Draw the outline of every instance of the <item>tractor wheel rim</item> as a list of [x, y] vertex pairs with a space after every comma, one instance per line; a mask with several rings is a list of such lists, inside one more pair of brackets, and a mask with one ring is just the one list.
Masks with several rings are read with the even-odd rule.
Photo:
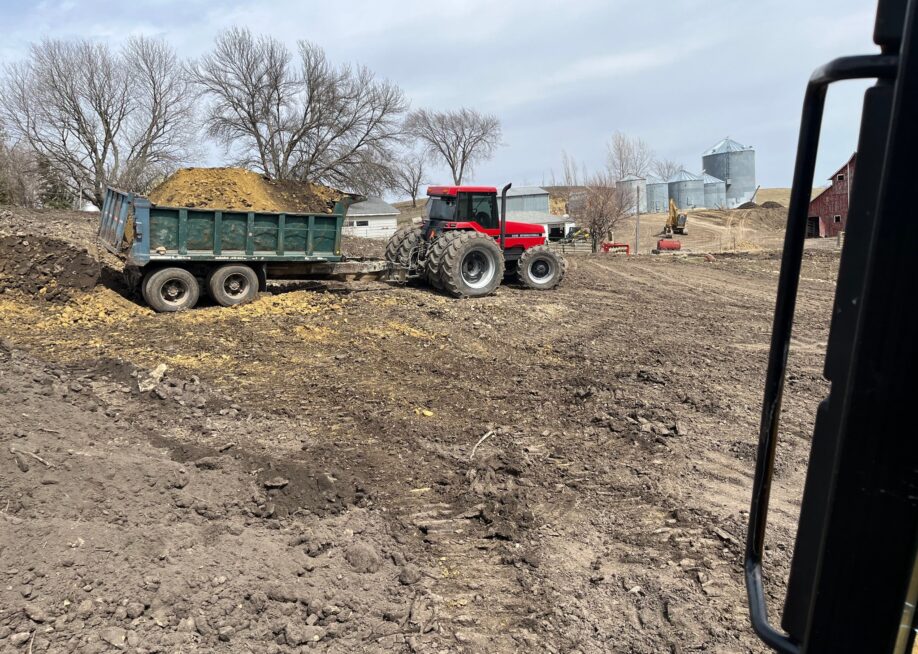
[[238, 298], [243, 297], [247, 294], [249, 285], [247, 278], [243, 274], [235, 273], [234, 274], [228, 275], [223, 284], [224, 292], [230, 297], [235, 299]]
[[466, 254], [461, 263], [461, 274], [463, 282], [469, 287], [473, 289], [478, 289], [486, 287], [492, 280], [495, 274], [495, 265], [493, 259], [485, 253], [479, 250], [474, 250]]
[[172, 278], [165, 281], [160, 288], [160, 295], [163, 301], [170, 305], [178, 305], [183, 301], [189, 290], [187, 285], [183, 280], [176, 278]]
[[542, 283], [549, 281], [554, 273], [554, 267], [553, 262], [548, 259], [543, 257], [540, 257], [530, 262], [528, 270], [530, 278], [537, 282]]

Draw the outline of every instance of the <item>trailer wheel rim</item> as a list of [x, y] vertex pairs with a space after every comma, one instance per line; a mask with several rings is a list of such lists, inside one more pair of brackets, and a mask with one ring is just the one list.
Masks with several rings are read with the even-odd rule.
[[171, 306], [179, 306], [184, 302], [190, 291], [189, 287], [185, 280], [175, 277], [166, 279], [160, 287], [159, 292], [160, 296], [165, 303]]
[[531, 279], [537, 283], [545, 283], [551, 280], [554, 274], [554, 266], [552, 261], [546, 257], [538, 257], [529, 263], [528, 272]]
[[463, 257], [461, 265], [461, 274], [463, 282], [470, 288], [475, 289], [485, 288], [490, 284], [494, 277], [496, 268], [493, 258], [481, 250], [476, 249], [468, 253]]
[[227, 296], [234, 299], [238, 299], [246, 296], [249, 290], [249, 281], [245, 275], [240, 273], [232, 273], [226, 277], [223, 283], [223, 289]]

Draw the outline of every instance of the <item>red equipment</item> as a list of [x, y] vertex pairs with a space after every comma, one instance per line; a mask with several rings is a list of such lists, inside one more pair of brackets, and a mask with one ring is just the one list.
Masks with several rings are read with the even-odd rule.
[[419, 227], [403, 228], [390, 239], [386, 252], [387, 260], [405, 270], [407, 279], [424, 279], [433, 286], [455, 296], [476, 297], [492, 293], [506, 275], [515, 275], [520, 283], [532, 289], [545, 290], [557, 287], [566, 272], [566, 263], [560, 255], [548, 247], [544, 225], [506, 221], [506, 194], [511, 185], [507, 184], [501, 192], [501, 210], [498, 212], [498, 196], [496, 187], [472, 186], [432, 186], [428, 188], [428, 200], [423, 224]]
[[672, 251], [677, 251], [681, 250], [681, 242], [677, 240], [664, 238], [657, 241], [657, 247], [655, 253], [659, 252]]
[[623, 252], [630, 257], [630, 245], [626, 243], [612, 242], [602, 242], [601, 247], [603, 253], [611, 253]]

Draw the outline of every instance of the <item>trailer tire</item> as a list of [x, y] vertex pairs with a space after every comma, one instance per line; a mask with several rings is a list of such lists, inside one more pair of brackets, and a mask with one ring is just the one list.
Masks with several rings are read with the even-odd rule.
[[567, 263], [565, 259], [547, 246], [543, 245], [531, 248], [525, 251], [519, 260], [517, 268], [517, 278], [526, 287], [537, 290], [547, 290], [557, 287], [563, 279], [566, 273]]
[[257, 297], [260, 281], [257, 273], [249, 266], [241, 264], [231, 264], [219, 267], [208, 275], [208, 291], [213, 300], [222, 306], [226, 307], [233, 306], [251, 301]]
[[425, 272], [428, 283], [437, 289], [443, 290], [443, 283], [441, 277], [442, 260], [447, 248], [453, 239], [457, 238], [460, 232], [447, 232], [442, 234], [432, 242], [428, 244], [427, 253], [427, 257], [425, 263]]
[[151, 273], [144, 280], [142, 288], [142, 294], [148, 305], [157, 312], [175, 312], [191, 309], [196, 305], [200, 295], [200, 285], [196, 277], [190, 272], [182, 268], [168, 267]]
[[481, 297], [493, 293], [500, 284], [503, 278], [505, 264], [503, 252], [491, 236], [480, 232], [467, 231], [457, 233], [446, 245], [440, 266], [440, 280], [443, 285], [444, 290], [457, 297]]

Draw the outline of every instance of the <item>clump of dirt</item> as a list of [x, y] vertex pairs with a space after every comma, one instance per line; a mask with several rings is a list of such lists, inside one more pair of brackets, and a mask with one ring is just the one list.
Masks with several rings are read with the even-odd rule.
[[781, 203], [774, 201], [769, 200], [762, 203], [761, 207], [768, 209], [781, 209], [786, 208]]
[[150, 192], [148, 197], [154, 204], [207, 209], [246, 210], [267, 212], [314, 213], [329, 213], [336, 203], [345, 194], [332, 188], [306, 182], [284, 181], [275, 181], [251, 171], [240, 168], [186, 168], [179, 170]]
[[86, 251], [60, 240], [37, 237], [0, 236], [0, 291], [12, 290], [54, 301], [66, 301], [74, 291], [88, 291], [96, 285], [101, 275], [101, 264]]

